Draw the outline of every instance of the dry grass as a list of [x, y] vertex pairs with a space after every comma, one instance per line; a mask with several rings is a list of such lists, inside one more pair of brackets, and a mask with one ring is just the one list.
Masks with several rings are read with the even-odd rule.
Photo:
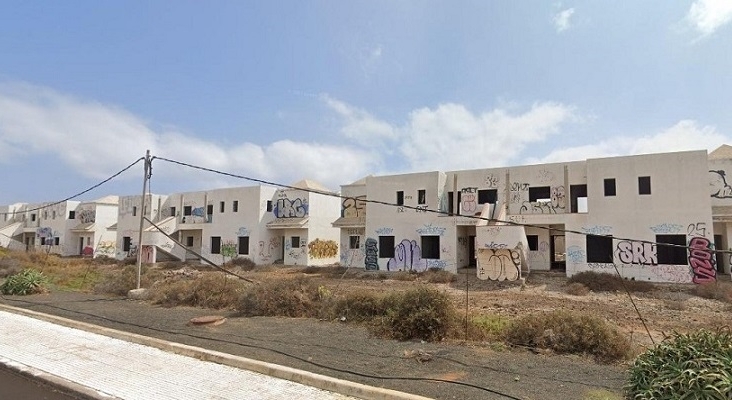
[[606, 363], [619, 361], [627, 358], [631, 353], [631, 346], [629, 340], [622, 335], [619, 331], [603, 320], [596, 317], [584, 314], [558, 311], [547, 313], [522, 316], [512, 321], [506, 331], [506, 341], [510, 344], [529, 347], [549, 349], [558, 353], [587, 354], [593, 356], [597, 361]]
[[248, 285], [243, 281], [228, 278], [224, 273], [209, 273], [193, 279], [181, 278], [172, 278], [157, 282], [150, 290], [150, 298], [151, 302], [167, 307], [182, 306], [188, 306], [218, 309], [234, 309], [238, 306], [239, 300]]
[[393, 272], [388, 275], [388, 278], [391, 279], [399, 281], [413, 281], [417, 280], [419, 276], [416, 272], [410, 271], [396, 271], [398, 272]]
[[317, 317], [321, 312], [319, 287], [310, 279], [303, 277], [298, 277], [293, 279], [285, 279], [266, 281], [260, 284], [250, 286], [242, 295], [239, 304], [238, 311], [245, 316], [275, 316], [298, 317]]
[[612, 273], [599, 273], [591, 271], [586, 271], [573, 275], [568, 281], [568, 283], [580, 283], [584, 285], [593, 292], [611, 292], [628, 290], [632, 292], [649, 292], [655, 290], [655, 286], [648, 282], [624, 279], [616, 274]]
[[420, 278], [430, 283], [449, 283], [457, 281], [457, 275], [445, 270], [439, 269], [430, 269], [420, 274]]
[[590, 290], [588, 287], [581, 283], [577, 282], [569, 283], [565, 288], [565, 293], [575, 296], [585, 296], [589, 294]]
[[[136, 288], [137, 282], [137, 267], [133, 265], [128, 265], [118, 269], [118, 267], [102, 271], [101, 275], [93, 290], [97, 293], [102, 293], [120, 295], [126, 295], [129, 290]], [[143, 264], [140, 273], [141, 287], [150, 288], [157, 281], [162, 279], [163, 275], [160, 270], [151, 268]]]
[[726, 282], [718, 282], [698, 285], [695, 285], [691, 292], [693, 295], [704, 298], [717, 300], [729, 303], [732, 303], [732, 283]]

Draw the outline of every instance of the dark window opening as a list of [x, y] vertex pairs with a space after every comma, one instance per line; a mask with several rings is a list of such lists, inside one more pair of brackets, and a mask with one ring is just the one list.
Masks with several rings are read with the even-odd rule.
[[607, 196], [616, 196], [616, 180], [613, 178], [607, 178], [605, 179], [604, 180], [604, 195]]
[[425, 259], [440, 259], [440, 237], [431, 235], [432, 236], [421, 236], [422, 258]]
[[638, 185], [639, 195], [650, 195], [651, 193], [651, 180], [650, 176], [645, 176], [641, 177], [638, 177]]
[[[656, 235], [657, 249], [657, 259], [659, 264], [672, 265], [686, 265], [687, 263], [686, 235]], [[677, 245], [675, 246], [668, 246], [670, 245]]]
[[271, 200], [267, 200], [266, 206], [266, 210], [267, 212], [271, 212], [272, 210], [272, 202]]
[[184, 206], [184, 210], [183, 215], [186, 216], [191, 216], [192, 214], [192, 206]]
[[211, 239], [211, 254], [220, 254], [221, 252], [221, 237], [217, 236], [212, 236]]
[[214, 205], [211, 204], [207, 205], [207, 215], [209, 215], [209, 216], [213, 214], [213, 206]]
[[170, 216], [176, 216], [176, 207], [170, 207]]
[[349, 239], [349, 249], [359, 249], [360, 247], [360, 236], [350, 236]]
[[393, 258], [395, 253], [395, 236], [379, 236], [379, 258]]
[[191, 247], [194, 245], [194, 237], [192, 236], [187, 236], [186, 239], [186, 246]]
[[225, 211], [225, 202], [221, 201], [223, 202], [220, 202], [220, 213], [224, 213]]
[[298, 236], [292, 236], [291, 239], [291, 248], [299, 248], [300, 246], [300, 237]]
[[75, 219], [75, 211], [69, 211], [69, 214], [68, 219]]
[[527, 235], [526, 238], [527, 238], [528, 246], [530, 251], [538, 251], [538, 235]]
[[585, 213], [588, 211], [587, 206], [587, 187], [586, 183], [581, 185], [570, 185], [570, 208], [571, 213]]
[[243, 255], [248, 255], [249, 253], [249, 236], [241, 236], [239, 237], [238, 238], [238, 254]]
[[551, 188], [548, 186], [544, 186], [540, 187], [529, 187], [529, 202], [547, 201], [551, 201]]
[[60, 239], [59, 237], [55, 237], [54, 240], [54, 245], [58, 245], [57, 246], [60, 244]]
[[131, 247], [131, 237], [129, 237], [125, 236], [124, 238], [123, 236], [123, 251], [128, 252], [130, 251]]
[[137, 214], [137, 207], [135, 206], [133, 206], [132, 211], [132, 216], [136, 216]]
[[402, 191], [397, 191], [396, 194], [396, 201], [397, 205], [404, 205], [404, 192]]
[[448, 215], [454, 215], [454, 197], [453, 199], [454, 192], [448, 192]]
[[236, 200], [233, 201], [232, 210], [234, 212], [238, 212], [238, 201]]
[[613, 240], [612, 236], [600, 236], [588, 235], [586, 238], [587, 262], [590, 263], [613, 263]]
[[487, 204], [485, 203], [493, 204], [497, 204], [497, 189], [483, 189], [478, 191], [478, 204]]
[[46, 237], [41, 237], [41, 243], [42, 247], [44, 245], [46, 245]]
[[422, 189], [420, 190], [418, 190], [418, 203], [419, 205], [423, 205], [426, 204], [426, 190]]
[[36, 221], [36, 214], [34, 213], [32, 214], [31, 215], [31, 221]]

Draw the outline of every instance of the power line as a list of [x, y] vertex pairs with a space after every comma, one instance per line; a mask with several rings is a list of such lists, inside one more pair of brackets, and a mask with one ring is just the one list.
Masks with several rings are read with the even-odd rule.
[[[456, 215], [449, 211], [435, 210], [418, 206], [412, 206], [371, 199], [360, 197], [344, 196], [338, 193], [318, 190], [310, 188], [302, 188], [266, 180], [222, 171], [210, 168], [195, 165], [162, 157], [154, 156], [151, 159], [157, 159], [182, 166], [226, 176], [277, 187], [289, 189], [301, 190], [306, 192], [339, 198], [343, 200], [350, 199], [357, 201], [394, 207], [400, 207], [421, 212], [449, 216], [460, 217], [515, 226], [527, 227], [550, 231], [554, 231], [592, 237], [608, 237], [609, 235], [596, 234], [561, 228], [552, 228], [546, 226], [493, 218], [489, 218], [472, 215]], [[690, 246], [667, 243], [663, 243], [649, 240], [610, 236], [613, 240], [634, 242], [693, 250]], [[709, 250], [717, 253], [732, 254], [732, 250]]]
[[141, 157], [126, 167], [100, 182], [78, 193], [58, 201], [34, 208], [29, 209], [17, 210], [14, 212], [0, 212], [0, 215], [9, 215], [19, 213], [23, 213], [41, 210], [47, 208], [51, 207], [55, 205], [60, 204], [78, 197], [87, 193], [99, 187], [117, 177], [131, 168], [139, 162], [145, 159]]

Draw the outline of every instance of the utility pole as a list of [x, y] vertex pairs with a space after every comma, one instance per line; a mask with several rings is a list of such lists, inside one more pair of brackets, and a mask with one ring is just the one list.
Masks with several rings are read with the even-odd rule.
[[142, 242], [146, 204], [146, 195], [148, 184], [150, 167], [150, 150], [147, 150], [144, 162], [144, 174], [142, 194], [140, 214], [139, 233], [138, 237], [137, 260], [137, 278], [136, 289], [140, 289], [141, 285], [141, 276], [142, 254]]

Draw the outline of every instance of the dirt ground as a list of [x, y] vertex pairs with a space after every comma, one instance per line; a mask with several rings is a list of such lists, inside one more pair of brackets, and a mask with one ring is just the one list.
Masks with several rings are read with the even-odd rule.
[[[584, 357], [534, 353], [524, 349], [503, 349], [483, 343], [448, 341], [438, 343], [402, 342], [371, 337], [363, 327], [342, 322], [266, 317], [244, 318], [225, 312], [185, 307], [163, 308], [140, 301], [74, 292], [53, 292], [48, 294], [19, 297], [6, 296], [1, 299], [3, 303], [127, 331], [221, 351], [372, 385], [385, 387], [438, 399], [609, 399], [615, 397], [591, 397], [600, 390], [621, 395], [627, 365], [602, 365]], [[534, 273], [528, 277], [524, 290], [518, 284], [478, 281], [472, 269], [469, 276], [467, 298], [470, 313], [500, 314], [509, 318], [529, 312], [560, 309], [587, 312], [604, 318], [628, 334], [638, 349], [651, 343], [626, 293], [591, 293], [586, 296], [571, 296], [563, 292], [564, 275]], [[632, 294], [656, 342], [671, 331], [727, 325], [731, 307], [721, 302], [694, 297], [687, 293], [689, 287], [664, 286], [650, 294]], [[466, 282], [464, 273], [455, 283], [433, 284], [418, 281], [372, 280], [321, 278], [333, 291], [365, 288], [377, 291], [401, 290], [418, 285], [432, 285], [451, 294], [459, 307], [465, 308]], [[194, 317], [205, 315], [227, 315], [227, 323], [214, 327], [189, 326], [187, 322]], [[296, 269], [282, 268], [266, 274], [298, 274]], [[427, 353], [432, 360], [421, 362], [412, 355]], [[250, 277], [257, 279], [264, 272], [250, 272]], [[444, 380], [449, 382], [428, 381], [423, 378]]]

